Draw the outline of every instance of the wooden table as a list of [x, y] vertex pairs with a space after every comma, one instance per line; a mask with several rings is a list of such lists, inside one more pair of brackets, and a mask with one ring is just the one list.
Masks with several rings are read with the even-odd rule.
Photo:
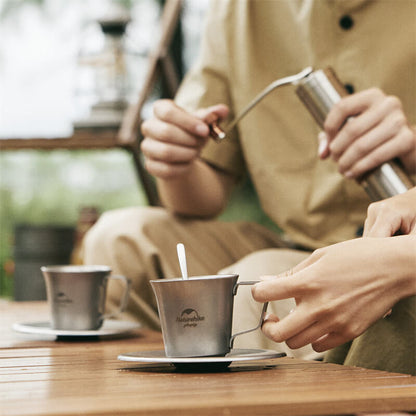
[[416, 378], [411, 376], [317, 362], [310, 362], [286, 357], [249, 363], [233, 363], [228, 370], [215, 373], [181, 373], [168, 366], [117, 361], [118, 354], [135, 351], [163, 349], [160, 333], [142, 329], [137, 330], [129, 336], [80, 341], [59, 341], [14, 333], [10, 327], [13, 322], [48, 320], [48, 310], [45, 302], [0, 302], [0, 415], [179, 415], [183, 416], [228, 415], [311, 415], [352, 414], [364, 412], [416, 411]]

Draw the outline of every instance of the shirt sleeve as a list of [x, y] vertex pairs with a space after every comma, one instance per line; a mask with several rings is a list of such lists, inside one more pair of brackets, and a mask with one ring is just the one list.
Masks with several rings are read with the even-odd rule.
[[[227, 28], [232, 18], [232, 1], [224, 0], [215, 0], [210, 2], [205, 22], [204, 30], [201, 40], [200, 54], [196, 62], [185, 77], [175, 98], [175, 102], [180, 106], [191, 112], [199, 108], [203, 108], [220, 103], [226, 104], [230, 109], [229, 121], [233, 118], [233, 108], [229, 85], [228, 64], [229, 54], [227, 53], [228, 35]], [[238, 138], [237, 131], [232, 131], [220, 144], [210, 140], [201, 152], [201, 158], [211, 165], [239, 178], [245, 173], [245, 164]]]

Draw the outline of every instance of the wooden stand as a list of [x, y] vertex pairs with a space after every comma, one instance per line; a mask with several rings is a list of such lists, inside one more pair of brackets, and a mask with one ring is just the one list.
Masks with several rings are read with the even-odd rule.
[[158, 79], [163, 79], [167, 86], [169, 95], [173, 97], [179, 85], [179, 80], [171, 57], [169, 53], [169, 48], [180, 16], [182, 0], [166, 0], [160, 22], [161, 26], [161, 35], [154, 51], [148, 55], [148, 66], [144, 82], [136, 103], [127, 108], [120, 129], [75, 129], [70, 137], [48, 138], [0, 138], [0, 150], [22, 150], [26, 149], [41, 150], [67, 149], [71, 150], [84, 149], [100, 149], [123, 148], [132, 154], [137, 174], [147, 197], [149, 205], [160, 205], [154, 184], [152, 179], [143, 167], [141, 156], [140, 145], [142, 138], [140, 133], [141, 115], [143, 107], [153, 90], [155, 83]]

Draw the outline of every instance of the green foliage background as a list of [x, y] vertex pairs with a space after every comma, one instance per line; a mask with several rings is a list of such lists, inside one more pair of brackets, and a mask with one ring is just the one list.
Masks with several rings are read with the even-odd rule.
[[[130, 154], [122, 150], [90, 151], [67, 151], [55, 150], [49, 152], [31, 151], [0, 152], [0, 297], [13, 297], [13, 274], [7, 272], [7, 267], [14, 258], [14, 227], [22, 224], [43, 225], [69, 225], [75, 227], [80, 209], [84, 206], [96, 206], [100, 212], [122, 207], [147, 205], [147, 200], [137, 176]], [[253, 220], [270, 227], [274, 226], [261, 210], [256, 196], [250, 181], [246, 181], [237, 187], [226, 210], [220, 217], [224, 221], [239, 220]], [[75, 170], [80, 172], [77, 180], [69, 180]]]
[[[49, 152], [29, 151], [0, 152], [0, 296], [7, 297], [12, 296], [13, 278], [12, 274], [6, 272], [7, 266], [13, 258], [14, 242], [14, 226], [22, 224], [45, 225], [68, 225], [75, 226], [80, 208], [84, 206], [96, 206], [100, 212], [120, 207], [146, 204], [147, 202], [135, 173], [133, 161], [127, 152], [120, 150], [98, 151], [56, 151]], [[74, 170], [79, 170], [78, 180], [70, 180]]]

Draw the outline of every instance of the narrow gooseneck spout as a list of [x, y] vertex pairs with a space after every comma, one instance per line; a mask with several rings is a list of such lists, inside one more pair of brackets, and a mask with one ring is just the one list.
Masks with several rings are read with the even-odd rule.
[[241, 119], [245, 117], [260, 101], [277, 88], [286, 85], [295, 83], [306, 77], [311, 74], [313, 70], [312, 67], [307, 67], [297, 74], [278, 79], [274, 81], [270, 84], [255, 97], [223, 130], [216, 122], [211, 124], [210, 129], [211, 137], [218, 141], [222, 141]]

